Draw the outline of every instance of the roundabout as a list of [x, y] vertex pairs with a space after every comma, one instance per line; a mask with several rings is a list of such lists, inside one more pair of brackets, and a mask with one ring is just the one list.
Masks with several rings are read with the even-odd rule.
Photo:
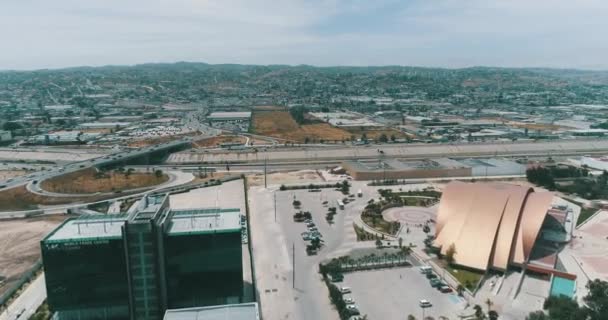
[[389, 221], [394, 221], [399, 222], [403, 225], [421, 225], [426, 224], [428, 220], [435, 220], [436, 216], [436, 207], [428, 207], [406, 206], [403, 207], [396, 207], [387, 209], [382, 212], [382, 216], [384, 220]]

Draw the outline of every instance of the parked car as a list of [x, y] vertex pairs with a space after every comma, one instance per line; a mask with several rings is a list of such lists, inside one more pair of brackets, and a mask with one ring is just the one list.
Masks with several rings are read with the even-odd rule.
[[347, 297], [342, 300], [346, 303], [345, 304], [349, 305], [350, 304], [355, 304], [355, 302], [353, 298], [351, 297]]
[[351, 291], [350, 287], [340, 287], [339, 289], [342, 294], [346, 294], [351, 293]]
[[343, 276], [343, 275], [338, 273], [336, 274], [329, 274], [331, 282], [342, 282], [344, 277]]
[[437, 279], [438, 278], [434, 278], [430, 280], [431, 287], [435, 288], [439, 288], [442, 284], [441, 280]]
[[427, 308], [432, 307], [432, 305], [428, 300], [424, 299], [422, 300], [420, 300], [419, 304], [421, 308]]
[[436, 273], [431, 272], [426, 274], [427, 279], [434, 279], [439, 277], [435, 274]]
[[348, 310], [351, 315], [359, 315], [360, 313], [360, 312], [357, 306], [353, 304], [348, 304], [350, 305], [346, 305], [346, 309]]
[[444, 286], [441, 286], [439, 290], [443, 293], [448, 293], [453, 291], [452, 288], [446, 285], [442, 285]]
[[421, 273], [423, 274], [427, 274], [432, 272], [432, 268], [429, 266], [423, 266], [419, 268]]

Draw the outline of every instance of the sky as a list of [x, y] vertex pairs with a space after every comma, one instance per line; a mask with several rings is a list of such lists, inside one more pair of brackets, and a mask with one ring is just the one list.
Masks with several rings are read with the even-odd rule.
[[316, 65], [321, 66], [344, 65], [397, 65], [460, 68], [474, 66], [575, 68], [608, 70], [608, 1], [600, 0], [214, 0], [0, 0], [0, 70], [24, 70], [78, 66], [125, 65], [145, 63], [186, 61], [213, 63]]

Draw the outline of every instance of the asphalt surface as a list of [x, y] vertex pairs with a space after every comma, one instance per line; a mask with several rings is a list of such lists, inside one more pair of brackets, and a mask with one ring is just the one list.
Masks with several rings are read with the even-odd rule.
[[46, 298], [46, 290], [44, 272], [28, 285], [28, 286], [10, 305], [4, 312], [0, 314], [0, 320], [14, 320], [29, 319], [36, 311], [39, 306], [43, 303]]
[[351, 159], [377, 159], [381, 157], [402, 159], [436, 157], [468, 157], [485, 156], [489, 157], [504, 156], [542, 156], [546, 157], [555, 156], [604, 153], [608, 151], [608, 139], [598, 140], [573, 140], [509, 142], [476, 143], [458, 144], [396, 144], [311, 147], [305, 146], [293, 147], [259, 148], [256, 153], [253, 149], [239, 150], [193, 150], [175, 153], [170, 156], [167, 162], [169, 164], [208, 163], [251, 163], [301, 161], [315, 162], [326, 161], [339, 161]]
[[36, 172], [26, 175], [6, 180], [0, 184], [0, 190], [12, 188], [24, 185], [31, 182], [36, 183], [49, 178], [97, 166], [102, 166], [111, 164], [120, 161], [122, 161], [141, 156], [151, 152], [169, 148], [185, 143], [189, 143], [189, 139], [183, 139], [177, 141], [131, 150], [122, 151], [83, 161], [75, 162], [60, 166], [53, 167], [45, 170]]

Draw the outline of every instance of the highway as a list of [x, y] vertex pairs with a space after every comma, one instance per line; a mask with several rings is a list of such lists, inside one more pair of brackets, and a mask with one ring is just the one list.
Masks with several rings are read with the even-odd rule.
[[26, 288], [10, 305], [5, 311], [0, 314], [0, 320], [14, 320], [29, 319], [36, 311], [46, 298], [46, 290], [44, 272], [33, 281]]
[[263, 148], [256, 152], [251, 149], [243, 150], [193, 150], [175, 153], [169, 157], [167, 164], [178, 164], [261, 163], [267, 160], [274, 163], [283, 163], [301, 161], [309, 161], [314, 163], [324, 161], [339, 161], [351, 159], [376, 159], [380, 157], [406, 159], [416, 159], [434, 157], [458, 157], [535, 156], [567, 156], [608, 153], [608, 139], [582, 140], [572, 140], [509, 142], [474, 143], [458, 144], [399, 144], [365, 145], [322, 147], [310, 147], [302, 146], [294, 148]]
[[24, 185], [31, 182], [35, 184], [43, 180], [68, 173], [93, 167], [101, 167], [143, 156], [152, 152], [160, 151], [191, 144], [191, 138], [185, 138], [178, 140], [147, 147], [117, 152], [85, 160], [70, 163], [63, 166], [59, 166], [36, 172], [26, 175], [5, 180], [0, 186], [0, 190], [12, 188]]

